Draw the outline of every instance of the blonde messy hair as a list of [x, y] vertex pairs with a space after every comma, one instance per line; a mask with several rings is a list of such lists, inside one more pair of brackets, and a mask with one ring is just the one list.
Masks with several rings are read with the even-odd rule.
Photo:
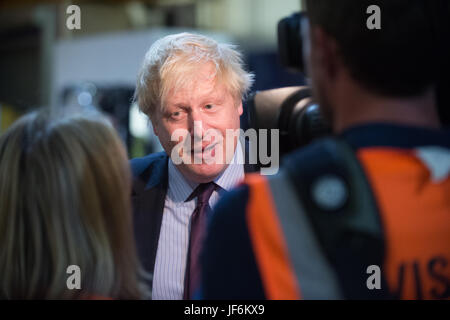
[[253, 82], [253, 74], [244, 71], [242, 56], [233, 45], [219, 43], [205, 36], [188, 33], [181, 33], [167, 36], [155, 42], [150, 48], [146, 54], [138, 76], [135, 94], [135, 98], [142, 112], [151, 117], [158, 106], [163, 110], [165, 100], [170, 91], [182, 88], [188, 83], [194, 75], [199, 64], [212, 63], [215, 67], [215, 80], [223, 83], [230, 93], [238, 100], [242, 99], [250, 88]]
[[[5, 132], [0, 139], [0, 299], [67, 299], [101, 297], [135, 299], [147, 297], [148, 293], [143, 283], [145, 276], [139, 264], [133, 239], [130, 198], [130, 175], [126, 152], [113, 127], [97, 113], [54, 113], [44, 109], [24, 116]], [[66, 282], [69, 276], [66, 272], [69, 265], [78, 265], [81, 271], [81, 290], [68, 290]]]

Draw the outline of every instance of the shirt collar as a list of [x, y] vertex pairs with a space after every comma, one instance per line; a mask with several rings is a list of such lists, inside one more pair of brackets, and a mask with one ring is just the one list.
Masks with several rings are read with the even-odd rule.
[[214, 179], [214, 181], [218, 186], [227, 191], [234, 187], [243, 180], [245, 175], [244, 173], [244, 169], [243, 165], [244, 161], [244, 157], [242, 147], [239, 138], [236, 146], [235, 153], [231, 162], [223, 172], [219, 176]]
[[169, 156], [168, 165], [168, 195], [172, 196], [174, 202], [184, 202], [189, 196], [193, 191], [198, 184], [195, 183], [185, 178], [172, 161]]

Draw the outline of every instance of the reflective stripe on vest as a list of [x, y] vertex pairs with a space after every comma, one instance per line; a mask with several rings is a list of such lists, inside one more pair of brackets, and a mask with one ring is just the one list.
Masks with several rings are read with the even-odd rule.
[[267, 178], [263, 176], [256, 176], [250, 175], [247, 180], [249, 187], [249, 201], [247, 209], [247, 217], [249, 228], [249, 232], [266, 295], [268, 299], [340, 299], [342, 296], [335, 273], [327, 261], [314, 234], [313, 230], [295, 193], [295, 189], [290, 183], [284, 173], [280, 171], [280, 174]]

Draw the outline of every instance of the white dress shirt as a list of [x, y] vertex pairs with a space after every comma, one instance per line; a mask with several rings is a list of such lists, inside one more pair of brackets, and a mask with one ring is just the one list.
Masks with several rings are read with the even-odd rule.
[[[198, 184], [187, 180], [176, 167], [169, 157], [168, 170], [168, 187], [163, 214], [153, 276], [152, 299], [157, 300], [178, 300], [183, 298], [184, 280], [188, 249], [189, 241], [189, 222], [196, 205], [197, 198], [187, 202], [185, 201], [197, 186]], [[235, 153], [232, 161], [220, 176], [218, 176], [214, 181], [220, 188], [212, 193], [208, 204], [213, 207], [219, 199], [220, 194], [231, 189], [244, 179], [243, 153], [240, 141], [238, 140]]]

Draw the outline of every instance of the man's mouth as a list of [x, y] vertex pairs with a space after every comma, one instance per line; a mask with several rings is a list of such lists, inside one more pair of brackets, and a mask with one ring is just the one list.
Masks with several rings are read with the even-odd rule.
[[205, 145], [200, 148], [200, 147], [195, 148], [191, 149], [191, 153], [205, 153], [209, 152], [214, 149], [217, 144], [218, 143], [212, 143]]

